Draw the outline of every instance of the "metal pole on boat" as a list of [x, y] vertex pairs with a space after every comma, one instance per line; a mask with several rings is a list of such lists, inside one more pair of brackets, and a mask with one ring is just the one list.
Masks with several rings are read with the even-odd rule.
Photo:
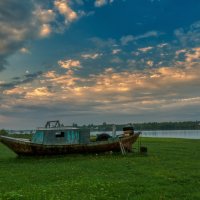
[[125, 155], [126, 153], [126, 151], [122, 142], [119, 140], [119, 143], [122, 155]]

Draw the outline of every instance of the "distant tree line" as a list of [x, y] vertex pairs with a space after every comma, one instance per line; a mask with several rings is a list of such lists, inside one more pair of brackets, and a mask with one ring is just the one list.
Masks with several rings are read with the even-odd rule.
[[[133, 126], [135, 130], [141, 131], [144, 130], [200, 130], [200, 121], [187, 121], [183, 122], [157, 122], [139, 123], [135, 123], [119, 124], [115, 124], [117, 132], [118, 131], [122, 131], [124, 126]], [[101, 123], [103, 124], [97, 125], [91, 124], [79, 126], [75, 123], [74, 122], [72, 126], [75, 127], [86, 128], [91, 130], [92, 131], [112, 131], [113, 125], [114, 124], [108, 124], [105, 122]], [[6, 135], [9, 133], [5, 130], [4, 129], [0, 130], [0, 135]]]
[[189, 121], [185, 122], [155, 122], [145, 123], [135, 124], [134, 126], [136, 130], [196, 130], [200, 129], [200, 122], [196, 121]]
[[[200, 128], [200, 122], [198, 121], [187, 121], [183, 122], [157, 122], [139, 123], [120, 124], [116, 124], [116, 129], [119, 131], [123, 130], [123, 127], [127, 126], [134, 126], [135, 130], [140, 130], [138, 131], [147, 130], [199, 130]], [[113, 124], [107, 124], [105, 121], [104, 123], [100, 125], [96, 125], [92, 124], [80, 126], [78, 127], [84, 128], [88, 128], [93, 131], [112, 131]], [[78, 126], [77, 124], [76, 126]]]

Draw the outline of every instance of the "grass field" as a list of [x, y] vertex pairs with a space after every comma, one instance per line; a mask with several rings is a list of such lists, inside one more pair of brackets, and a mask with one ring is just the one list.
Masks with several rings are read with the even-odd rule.
[[200, 199], [200, 140], [169, 139], [147, 138], [142, 138], [143, 145], [148, 147], [148, 156], [142, 156], [136, 153], [123, 156], [119, 154], [109, 155], [82, 155], [53, 157], [23, 158], [19, 158], [4, 146], [0, 143], [0, 200], [7, 199], [11, 200], [24, 199], [30, 200], [33, 199], [50, 200], [63, 199], [82, 199], [80, 200], [96, 199], [100, 200], [105, 199], [127, 199], [131, 200], [134, 199], [138, 200], [142, 199], [146, 200], [150, 199], [154, 200], [161, 199], [182, 199], [195, 200]]

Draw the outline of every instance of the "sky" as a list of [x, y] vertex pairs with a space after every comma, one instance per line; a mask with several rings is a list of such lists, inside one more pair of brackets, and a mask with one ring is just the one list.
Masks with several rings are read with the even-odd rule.
[[200, 109], [200, 0], [194, 0], [65, 0], [0, 0], [0, 128], [15, 129], [31, 129], [43, 125], [49, 120], [59, 120], [66, 125], [76, 123], [80, 125], [87, 124], [118, 123], [116, 124], [129, 123], [175, 121], [199, 121]]

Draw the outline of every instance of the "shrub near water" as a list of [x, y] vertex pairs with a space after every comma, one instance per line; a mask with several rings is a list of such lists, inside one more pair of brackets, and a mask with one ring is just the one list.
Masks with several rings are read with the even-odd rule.
[[148, 147], [148, 156], [142, 156], [135, 153], [124, 156], [119, 154], [109, 155], [82, 155], [32, 158], [19, 158], [4, 146], [0, 144], [0, 199], [52, 199], [116, 199], [145, 199], [200, 199], [200, 194], [199, 190], [200, 186], [200, 163], [199, 159], [200, 145], [200, 140], [166, 139], [153, 139], [148, 138], [142, 139], [143, 145]]
[[0, 135], [4, 135], [4, 136], [8, 135], [8, 132], [6, 130], [2, 129], [1, 131], [0, 129]]

